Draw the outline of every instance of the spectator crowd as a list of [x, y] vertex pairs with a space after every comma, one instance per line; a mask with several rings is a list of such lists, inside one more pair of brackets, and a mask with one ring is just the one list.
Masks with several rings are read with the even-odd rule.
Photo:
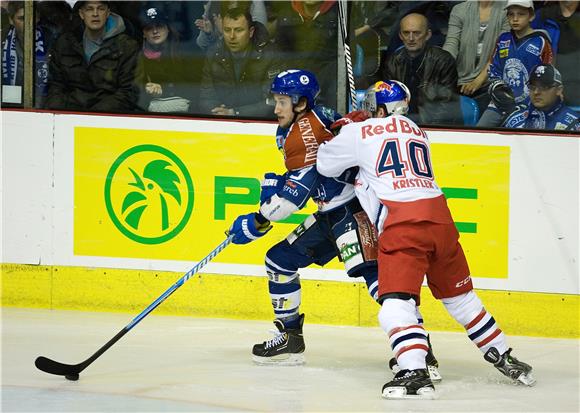
[[[266, 104], [269, 86], [276, 74], [291, 67], [312, 71], [321, 82], [320, 103], [336, 109], [339, 97], [349, 95], [340, 79], [342, 39], [339, 6], [337, 0], [249, 1], [34, 1], [34, 96], [37, 109], [130, 113], [155, 112], [271, 119], [273, 110]], [[576, 68], [580, 62], [580, 1], [482, 0], [452, 1], [363, 1], [348, 1], [348, 24], [355, 89], [364, 89], [380, 80], [397, 80], [406, 84], [412, 94], [408, 116], [420, 124], [565, 130], [580, 131], [580, 72]], [[2, 103], [11, 102], [15, 88], [24, 84], [24, 1], [2, 0]]]

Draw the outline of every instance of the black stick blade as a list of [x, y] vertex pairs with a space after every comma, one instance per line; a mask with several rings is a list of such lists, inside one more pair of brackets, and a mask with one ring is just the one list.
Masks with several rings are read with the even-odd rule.
[[64, 364], [50, 359], [42, 356], [39, 356], [35, 361], [35, 366], [40, 370], [50, 374], [65, 376], [77, 376], [82, 371], [82, 367], [80, 364], [74, 365]]

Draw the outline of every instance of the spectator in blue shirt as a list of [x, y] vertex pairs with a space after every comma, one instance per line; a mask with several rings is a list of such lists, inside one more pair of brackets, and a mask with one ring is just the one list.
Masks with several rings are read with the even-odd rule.
[[519, 105], [526, 106], [529, 102], [529, 92], [527, 88], [527, 83], [531, 69], [539, 64], [550, 64], [554, 61], [551, 46], [547, 36], [534, 30], [530, 24], [534, 17], [534, 8], [532, 0], [508, 0], [506, 7], [507, 17], [511, 30], [503, 33], [498, 37], [495, 50], [488, 71], [490, 81], [489, 92], [492, 101], [482, 115], [477, 125], [481, 127], [499, 127], [507, 116]]
[[578, 114], [563, 104], [563, 86], [560, 72], [553, 66], [549, 64], [540, 64], [533, 69], [528, 82], [531, 102], [527, 107], [518, 110], [511, 114], [504, 123], [503, 127], [549, 130], [557, 130], [580, 131], [580, 119]]

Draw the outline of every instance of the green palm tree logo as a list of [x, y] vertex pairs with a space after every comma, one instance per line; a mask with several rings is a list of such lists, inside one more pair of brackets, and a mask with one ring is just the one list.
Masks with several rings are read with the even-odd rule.
[[159, 244], [176, 236], [186, 225], [193, 209], [193, 186], [191, 178], [182, 161], [173, 153], [165, 148], [154, 145], [139, 145], [128, 150], [119, 156], [110, 169], [105, 182], [105, 201], [110, 218], [118, 229], [126, 236], [135, 241], [146, 244]]

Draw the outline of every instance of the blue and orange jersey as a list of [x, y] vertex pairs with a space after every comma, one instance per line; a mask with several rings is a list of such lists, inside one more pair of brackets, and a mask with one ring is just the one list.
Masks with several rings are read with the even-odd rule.
[[[276, 138], [278, 148], [283, 152], [286, 168], [293, 180], [309, 188], [308, 192], [300, 192], [307, 193], [317, 203], [320, 211], [330, 210], [354, 198], [354, 187], [341, 178], [329, 178], [321, 176], [316, 169], [318, 150], [321, 144], [333, 138], [333, 135], [330, 130], [330, 125], [341, 117], [338, 113], [331, 109], [321, 106], [316, 106], [287, 128], [278, 128]], [[292, 200], [298, 205], [304, 205], [306, 200]]]
[[331, 139], [333, 135], [328, 127], [341, 116], [331, 109], [321, 106], [316, 106], [314, 109], [306, 113], [303, 117], [296, 121], [288, 128], [284, 128], [278, 127], [277, 134], [277, 146], [283, 153], [286, 167], [288, 171], [293, 171], [309, 166], [315, 165], [318, 148], [320, 144]]

